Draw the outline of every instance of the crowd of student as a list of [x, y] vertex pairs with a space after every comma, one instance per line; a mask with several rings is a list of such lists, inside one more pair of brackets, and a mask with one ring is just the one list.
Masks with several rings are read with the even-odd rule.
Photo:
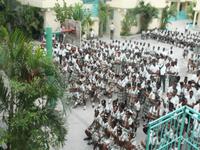
[[[199, 87], [200, 83], [200, 75], [199, 73], [189, 81], [186, 76], [183, 82], [180, 80], [178, 63], [174, 56], [173, 47], [168, 48], [159, 46], [143, 41], [122, 41], [114, 40], [110, 42], [105, 42], [98, 40], [83, 41], [80, 48], [59, 42], [54, 38], [53, 56], [54, 62], [60, 64], [63, 73], [65, 73], [70, 85], [70, 90], [73, 95], [75, 106], [82, 104], [86, 110], [86, 102], [91, 101], [93, 108], [97, 102], [99, 105], [95, 110], [95, 115], [93, 123], [88, 128], [85, 132], [87, 136], [86, 140], [89, 140], [88, 144], [93, 144], [95, 148], [116, 150], [121, 149], [126, 149], [130, 150], [138, 148], [135, 139], [136, 132], [141, 123], [141, 119], [145, 123], [155, 119], [176, 109], [184, 105], [191, 107], [200, 113], [200, 91]], [[199, 39], [199, 35], [189, 33], [183, 34], [176, 31], [158, 30], [157, 29], [147, 33], [148, 37], [164, 42], [189, 50], [198, 45]], [[159, 147], [159, 140], [151, 140], [152, 147]], [[195, 129], [200, 130], [199, 122], [196, 122]]]
[[189, 52], [191, 51], [195, 52], [189, 57], [188, 62], [188, 71], [192, 70], [193, 71], [197, 69], [200, 69], [200, 55], [199, 51], [200, 45], [200, 36], [199, 32], [189, 31], [191, 30], [187, 30], [184, 32], [167, 30], [155, 29], [154, 30], [148, 31], [142, 34], [142, 37], [147, 39], [150, 38], [156, 40], [160, 42], [167, 43], [174, 46], [184, 49], [183, 56], [185, 58], [187, 58]]
[[[155, 119], [176, 109], [184, 105], [194, 108], [196, 111], [200, 112], [200, 75], [199, 73], [190, 80], [186, 77], [183, 82], [180, 80], [178, 63], [174, 55], [173, 47], [168, 48], [149, 43], [145, 41], [122, 41], [114, 40], [110, 42], [106, 42], [98, 40], [83, 41], [80, 49], [69, 44], [61, 44], [55, 40], [54, 42], [53, 55], [54, 61], [60, 65], [63, 72], [65, 73], [70, 85], [70, 92], [73, 94], [75, 106], [84, 105], [84, 109], [86, 109], [86, 103], [90, 101], [95, 108], [95, 103], [100, 104], [95, 109], [95, 115], [93, 123], [88, 128], [85, 132], [88, 137], [84, 140], [89, 140], [88, 144], [93, 144], [95, 150], [97, 147], [103, 150], [114, 150], [125, 149], [129, 150], [138, 149], [137, 145], [139, 144], [134, 139], [138, 127], [141, 126], [141, 120], [145, 123]], [[152, 146], [159, 145], [159, 143], [151, 142]], [[164, 33], [163, 35], [167, 34], [167, 32], [156, 31], [159, 33]]]
[[196, 46], [200, 47], [200, 36], [199, 32], [186, 31], [186, 32], [175, 31], [167, 30], [157, 29], [153, 29], [155, 30], [149, 31], [147, 32], [146, 36], [147, 38], [151, 38], [155, 40], [156, 40], [173, 45], [177, 47], [184, 48], [184, 49], [193, 50]]

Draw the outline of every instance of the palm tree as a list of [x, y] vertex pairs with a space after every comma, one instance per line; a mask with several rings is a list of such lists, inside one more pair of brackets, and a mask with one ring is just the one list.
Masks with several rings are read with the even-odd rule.
[[67, 6], [67, 4], [64, 0], [63, 3], [63, 7], [58, 3], [55, 4], [54, 10], [56, 14], [56, 18], [58, 22], [59, 20], [60, 24], [63, 24], [64, 23], [66, 19], [72, 19], [72, 15], [73, 11], [71, 6]]
[[84, 13], [85, 13], [83, 9], [83, 5], [79, 3], [78, 3], [74, 5], [72, 11], [72, 17], [73, 19], [78, 21], [82, 21], [84, 17]]
[[89, 32], [89, 28], [92, 26], [93, 22], [92, 17], [91, 19], [91, 14], [90, 14], [85, 11], [84, 12], [83, 5], [78, 3], [74, 5], [72, 11], [73, 11], [72, 14], [72, 18], [77, 21], [80, 21], [81, 23], [82, 28], [82, 32], [87, 32], [85, 33]]
[[64, 23], [66, 19], [73, 19], [77, 21], [80, 21], [82, 28], [82, 32], [88, 32], [88, 31], [90, 27], [91, 25], [92, 27], [93, 21], [91, 17], [91, 14], [89, 14], [85, 11], [84, 10], [83, 5], [79, 3], [78, 3], [73, 6], [67, 6], [66, 2], [64, 0], [64, 5], [62, 8], [58, 2], [54, 8], [55, 13], [56, 11], [56, 17], [58, 21], [62, 24]]
[[132, 11], [133, 11], [132, 14], [139, 15], [140, 15], [140, 19], [141, 31], [149, 29], [148, 28], [149, 24], [152, 20], [154, 18], [158, 17], [158, 10], [149, 3], [145, 4], [145, 2], [144, 1], [140, 1], [139, 5], [135, 7]]
[[134, 13], [132, 9], [129, 9], [129, 11], [128, 9], [124, 18], [121, 23], [122, 23], [121, 35], [124, 36], [126, 36], [130, 34], [131, 28], [132, 26], [137, 25], [136, 18], [135, 14], [132, 13]]
[[91, 14], [85, 13], [84, 17], [81, 23], [82, 27], [82, 32], [89, 33], [89, 30], [92, 25], [93, 25], [94, 21], [92, 19]]
[[54, 147], [62, 146], [65, 140], [66, 130], [64, 126], [63, 116], [59, 112], [55, 110], [55, 107], [51, 106], [52, 102], [56, 103], [62, 96], [64, 90], [60, 74], [56, 67], [48, 57], [44, 56], [42, 49], [36, 49], [33, 54], [33, 47], [20, 30], [15, 30], [13, 33], [7, 32], [5, 28], [1, 28], [0, 55], [0, 65], [1, 69], [0, 74], [0, 114], [4, 114], [1, 120], [5, 125], [3, 129], [5, 136], [0, 136], [0, 140], [5, 142], [7, 150], [49, 150], [51, 146]]
[[191, 1], [193, 2], [190, 2], [186, 9], [187, 14], [188, 18], [192, 20], [194, 17], [194, 15], [195, 11], [193, 10], [195, 6], [195, 2]]
[[43, 26], [43, 18], [42, 14], [41, 9], [29, 6], [25, 6], [21, 5], [18, 1], [14, 0], [1, 0], [0, 3], [0, 25], [2, 25], [6, 27], [9, 31], [10, 32], [14, 31], [15, 27], [17, 27], [21, 29], [27, 37], [30, 37], [35, 39], [39, 38], [42, 32]]
[[177, 9], [175, 5], [171, 5], [170, 7], [166, 6], [163, 10], [162, 12], [161, 23], [161, 27], [159, 28], [164, 29], [166, 29], [166, 25], [169, 23], [169, 19], [172, 17], [175, 17], [176, 15]]

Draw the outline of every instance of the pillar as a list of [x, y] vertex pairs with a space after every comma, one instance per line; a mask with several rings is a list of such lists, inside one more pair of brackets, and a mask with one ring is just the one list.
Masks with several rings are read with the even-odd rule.
[[195, 27], [195, 25], [197, 17], [198, 12], [196, 10], [195, 12], [193, 22], [193, 27]]
[[46, 35], [45, 34], [46, 38], [46, 43], [47, 55], [50, 59], [52, 56], [52, 28], [50, 27], [46, 27], [45, 31]]
[[178, 3], [177, 1], [177, 13], [179, 13], [181, 4], [180, 0]]

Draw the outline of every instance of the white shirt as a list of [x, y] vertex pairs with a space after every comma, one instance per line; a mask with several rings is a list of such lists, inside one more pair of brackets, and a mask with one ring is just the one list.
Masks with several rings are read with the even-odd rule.
[[115, 28], [114, 24], [111, 24], [110, 26], [110, 30], [113, 31], [115, 30]]
[[196, 103], [196, 101], [195, 96], [190, 97], [189, 94], [186, 98], [187, 100], [187, 104], [192, 105]]
[[177, 107], [179, 103], [179, 99], [177, 95], [173, 97], [172, 96], [171, 103], [173, 103], [175, 108]]
[[94, 37], [95, 35], [94, 31], [92, 30], [90, 33], [90, 37]]
[[179, 70], [178, 66], [171, 66], [170, 68], [170, 72], [172, 73], [176, 73], [175, 74], [179, 72]]
[[158, 73], [156, 72], [160, 69], [159, 68], [157, 65], [153, 66], [155, 65], [151, 65], [150, 70], [151, 72], [156, 73]]
[[62, 49], [62, 56], [64, 57], [66, 54], [66, 49]]
[[61, 55], [62, 55], [62, 49], [58, 49], [58, 54]]
[[149, 98], [155, 100], [155, 96], [154, 92], [152, 92], [149, 94]]
[[160, 74], [161, 75], [165, 75], [166, 73], [166, 66], [164, 64], [162, 67], [161, 65]]
[[139, 111], [140, 111], [140, 102], [138, 101], [139, 102], [135, 103], [136, 110]]
[[199, 103], [194, 106], [194, 110], [197, 112], [200, 112], [200, 103]]

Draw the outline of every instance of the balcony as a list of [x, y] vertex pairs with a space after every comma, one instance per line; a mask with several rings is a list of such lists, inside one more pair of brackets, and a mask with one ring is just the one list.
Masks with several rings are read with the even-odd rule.
[[[184, 106], [183, 107], [175, 110], [176, 111], [171, 112], [166, 115], [161, 117], [158, 119], [153, 121], [148, 124], [148, 130], [147, 137], [146, 150], [170, 150], [174, 149], [179, 150], [199, 150], [200, 144], [199, 139], [200, 141], [200, 127], [199, 129], [200, 121], [200, 113], [195, 110], [190, 108], [191, 107]], [[152, 145], [154, 139], [154, 141], [159, 141], [159, 144]]]

